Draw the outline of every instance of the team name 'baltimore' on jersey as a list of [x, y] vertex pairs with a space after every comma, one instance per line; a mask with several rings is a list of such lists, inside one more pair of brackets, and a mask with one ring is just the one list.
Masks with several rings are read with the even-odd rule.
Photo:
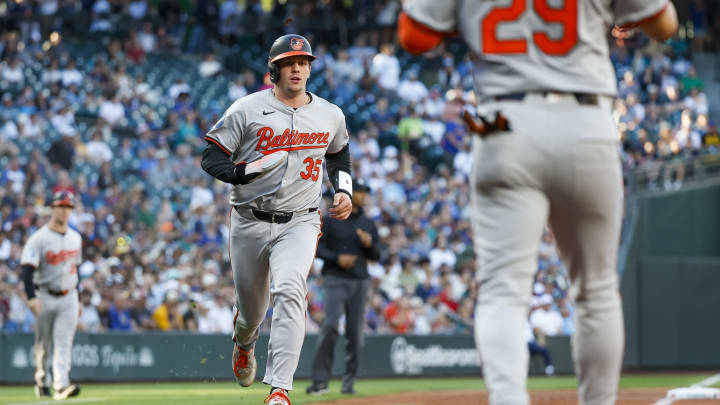
[[227, 109], [223, 116], [207, 134], [205, 139], [216, 144], [237, 163], [254, 161], [267, 154], [282, 150], [289, 152], [287, 162], [273, 169], [263, 178], [250, 184], [234, 186], [230, 196], [230, 205], [244, 205], [265, 210], [294, 211], [318, 207], [321, 199], [321, 185], [323, 177], [322, 165], [326, 153], [337, 153], [349, 142], [344, 115], [339, 107], [311, 93], [311, 102], [298, 108], [293, 108], [280, 102], [269, 88], [238, 99]]
[[82, 256], [82, 238], [78, 232], [70, 228], [62, 234], [50, 229], [48, 225], [45, 225], [31, 235], [23, 249], [21, 256], [21, 265], [30, 265], [34, 267], [33, 282], [40, 287], [53, 291], [71, 290], [77, 287], [78, 282], [77, 267], [81, 264]]
[[405, 12], [414, 20], [439, 32], [459, 32], [472, 50], [474, 81], [481, 96], [493, 96], [523, 92], [548, 90], [616, 95], [616, 77], [609, 58], [607, 31], [612, 24], [623, 25], [640, 22], [657, 15], [667, 6], [668, 0], [434, 0], [407, 0], [403, 5]]

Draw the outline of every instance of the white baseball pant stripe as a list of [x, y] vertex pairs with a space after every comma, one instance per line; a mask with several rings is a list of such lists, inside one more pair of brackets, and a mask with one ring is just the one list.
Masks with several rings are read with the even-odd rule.
[[315, 254], [322, 221], [318, 211], [295, 216], [286, 224], [273, 224], [255, 219], [251, 213], [232, 209], [230, 236], [231, 265], [233, 270], [236, 294], [237, 317], [235, 323], [235, 342], [245, 346], [253, 345], [257, 339], [259, 328], [265, 316], [272, 294], [273, 310], [266, 373], [262, 382], [272, 386], [292, 391], [293, 377], [296, 370], [305, 334], [305, 322], [307, 286], [306, 282]]
[[77, 290], [73, 290], [63, 296], [57, 297], [39, 290], [37, 296], [41, 303], [42, 309], [36, 320], [35, 331], [35, 347], [34, 345], [36, 371], [34, 376], [36, 384], [40, 386], [50, 386], [48, 365], [52, 363], [52, 385], [55, 391], [70, 385], [69, 373], [71, 368], [71, 361], [72, 345], [77, 326], [79, 306]]
[[509, 120], [512, 130], [473, 140], [474, 167], [471, 180], [474, 240], [478, 261], [479, 296], [476, 313], [475, 337], [483, 363], [483, 372], [493, 405], [525, 405], [529, 403], [526, 387], [529, 355], [524, 330], [531, 295], [533, 278], [537, 268], [538, 248], [544, 225], [549, 221], [572, 282], [570, 294], [576, 305], [575, 317], [576, 331], [572, 339], [574, 364], [579, 380], [579, 398], [582, 405], [607, 405], [615, 403], [624, 344], [624, 334], [616, 265], [622, 209], [622, 181], [616, 127], [611, 117], [611, 98], [601, 98], [599, 106], [579, 105], [573, 96], [563, 94], [551, 102], [541, 95], [527, 95], [524, 101], [504, 101], [483, 106], [492, 109], [499, 109]]

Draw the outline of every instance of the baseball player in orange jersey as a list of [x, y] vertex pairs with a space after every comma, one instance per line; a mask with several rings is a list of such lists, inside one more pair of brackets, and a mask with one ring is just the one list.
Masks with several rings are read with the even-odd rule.
[[528, 354], [524, 331], [541, 235], [546, 222], [550, 223], [573, 284], [570, 293], [575, 302], [576, 332], [572, 340], [572, 351], [579, 382], [580, 404], [608, 405], [616, 400], [624, 343], [623, 323], [616, 268], [622, 207], [622, 181], [616, 129], [611, 113], [613, 97], [616, 93], [616, 78], [608, 56], [607, 31], [614, 24], [626, 28], [637, 27], [656, 39], [667, 39], [678, 27], [674, 7], [666, 0], [414, 0], [405, 2], [398, 23], [399, 42], [412, 53], [425, 52], [440, 43], [446, 34], [458, 32], [470, 47], [482, 123], [472, 121], [470, 127], [479, 134], [473, 140], [472, 204], [474, 244], [478, 262], [477, 276], [480, 286], [476, 314], [475, 338], [483, 363], [483, 371], [492, 405], [522, 405], [530, 403], [526, 389]]
[[220, 180], [232, 184], [229, 249], [235, 285], [237, 310], [234, 322], [233, 372], [240, 385], [249, 386], [254, 382], [256, 372], [255, 343], [272, 294], [273, 313], [266, 371], [263, 382], [272, 388], [265, 402], [270, 405], [289, 405], [288, 391], [292, 390], [293, 376], [297, 367], [305, 333], [307, 279], [321, 233], [321, 221], [318, 208], [321, 199], [322, 165], [324, 160], [335, 192], [331, 217], [342, 220], [350, 216], [352, 188], [347, 130], [343, 113], [338, 107], [305, 90], [314, 57], [308, 40], [298, 35], [285, 35], [276, 40], [270, 50], [268, 64], [271, 79], [275, 87], [240, 98], [232, 104], [205, 138], [209, 142], [202, 159], [202, 169]]
[[75, 197], [71, 192], [59, 191], [53, 195], [50, 222], [43, 226], [30, 236], [23, 249], [21, 257], [24, 284], [29, 306], [36, 317], [35, 334], [35, 393], [38, 398], [50, 396], [50, 376], [48, 372], [48, 362], [52, 362], [53, 398], [57, 400], [79, 395], [80, 386], [70, 383], [69, 376], [71, 365], [72, 342], [76, 329], [79, 312], [77, 267], [81, 262], [81, 252], [82, 238], [78, 232], [68, 227], [69, 216], [75, 204]]

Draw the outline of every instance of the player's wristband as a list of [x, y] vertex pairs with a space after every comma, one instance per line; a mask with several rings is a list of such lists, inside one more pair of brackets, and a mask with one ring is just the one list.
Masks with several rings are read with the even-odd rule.
[[350, 174], [345, 171], [339, 170], [337, 176], [338, 176], [337, 183], [336, 192], [343, 192], [347, 194], [352, 197], [352, 180]]

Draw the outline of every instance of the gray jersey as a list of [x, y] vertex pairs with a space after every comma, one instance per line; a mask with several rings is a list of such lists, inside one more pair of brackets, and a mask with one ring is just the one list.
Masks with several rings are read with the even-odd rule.
[[638, 22], [658, 14], [666, 7], [668, 0], [411, 0], [404, 2], [404, 10], [412, 19], [437, 31], [446, 32], [459, 31], [472, 52], [475, 86], [481, 97], [541, 90], [594, 93], [616, 95], [616, 77], [609, 58], [607, 31], [612, 24], [622, 25]]
[[51, 230], [48, 225], [45, 225], [31, 235], [23, 249], [21, 257], [21, 265], [32, 265], [35, 269], [33, 277], [33, 281], [36, 285], [53, 291], [72, 290], [76, 288], [78, 282], [77, 267], [81, 262], [81, 254], [82, 238], [78, 232], [70, 228], [63, 234]]
[[344, 115], [339, 107], [313, 94], [311, 102], [296, 109], [281, 103], [269, 89], [237, 99], [226, 111], [223, 116], [208, 133], [205, 139], [216, 144], [229, 154], [234, 162], [252, 162], [267, 154], [282, 150], [288, 151], [288, 158], [286, 162], [271, 170], [262, 180], [245, 185], [233, 186], [230, 198], [231, 205], [247, 205], [265, 210], [294, 211], [318, 207], [321, 197], [321, 186], [323, 175], [322, 164], [326, 153], [337, 153], [349, 142]]

